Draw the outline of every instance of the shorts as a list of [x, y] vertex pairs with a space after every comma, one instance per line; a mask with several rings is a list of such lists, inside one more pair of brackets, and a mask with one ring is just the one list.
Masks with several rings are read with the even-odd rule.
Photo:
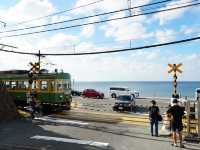
[[180, 122], [172, 122], [172, 127], [171, 125], [172, 131], [177, 132], [175, 131], [179, 131], [179, 132], [183, 130], [183, 124]]

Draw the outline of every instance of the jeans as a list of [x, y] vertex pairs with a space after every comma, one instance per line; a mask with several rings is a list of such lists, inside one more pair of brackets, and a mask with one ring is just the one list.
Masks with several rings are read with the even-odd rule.
[[150, 120], [151, 130], [151, 135], [153, 136], [154, 135], [153, 132], [154, 124], [155, 126], [155, 136], [158, 136], [158, 120], [152, 119]]

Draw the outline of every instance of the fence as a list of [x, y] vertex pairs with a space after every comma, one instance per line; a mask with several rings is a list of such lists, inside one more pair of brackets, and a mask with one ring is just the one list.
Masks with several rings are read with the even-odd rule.
[[[200, 138], [200, 96], [199, 98], [198, 96], [196, 101], [187, 101], [185, 104], [185, 109], [187, 113], [185, 122], [186, 124], [186, 138], [193, 139], [193, 141], [195, 137], [199, 142]], [[192, 135], [194, 136], [191, 136]]]

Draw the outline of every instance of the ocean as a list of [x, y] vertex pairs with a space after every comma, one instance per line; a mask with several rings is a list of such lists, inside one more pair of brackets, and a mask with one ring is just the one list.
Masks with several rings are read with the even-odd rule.
[[[130, 90], [137, 91], [139, 92], [141, 97], [171, 97], [173, 89], [173, 84], [172, 82], [162, 81], [164, 82], [156, 81], [123, 81], [119, 82], [115, 81], [109, 82], [110, 81], [106, 81], [104, 82], [73, 82], [72, 84], [72, 88], [76, 90], [82, 91], [87, 88], [95, 89], [104, 93], [106, 97], [107, 95], [108, 97], [109, 89], [109, 88], [113, 86], [122, 87], [128, 87]], [[195, 96], [195, 90], [196, 88], [200, 88], [200, 81], [196, 82], [197, 81], [180, 81], [182, 82], [178, 82], [177, 93], [178, 93], [182, 96], [180, 97], [184, 97], [186, 96], [190, 98], [194, 98]]]

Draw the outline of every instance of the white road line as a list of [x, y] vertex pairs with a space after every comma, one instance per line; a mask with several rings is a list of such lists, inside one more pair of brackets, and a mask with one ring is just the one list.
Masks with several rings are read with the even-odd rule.
[[108, 147], [109, 145], [109, 143], [97, 142], [95, 141], [81, 140], [74, 139], [62, 138], [55, 137], [43, 136], [36, 135], [36, 136], [31, 137], [31, 139], [44, 140], [50, 141], [48, 140], [60, 142], [73, 143], [77, 144], [88, 145], [98, 147]]
[[67, 124], [78, 125], [89, 125], [89, 123], [85, 122], [72, 120], [62, 119], [55, 118], [46, 116], [44, 117], [37, 117], [33, 119], [38, 120], [45, 121], [55, 123]]

